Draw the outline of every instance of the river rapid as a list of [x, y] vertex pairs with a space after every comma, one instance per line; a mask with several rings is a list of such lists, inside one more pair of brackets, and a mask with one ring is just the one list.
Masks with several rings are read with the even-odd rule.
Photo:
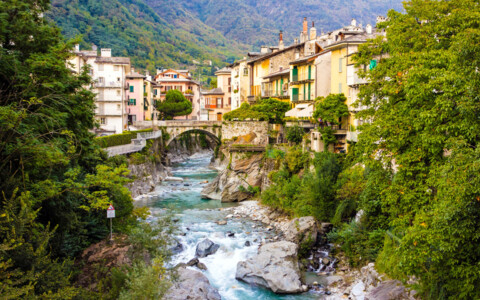
[[[149, 207], [153, 218], [162, 214], [167, 210], [173, 212], [178, 221], [180, 233], [176, 238], [183, 246], [183, 251], [173, 256], [168, 265], [173, 266], [179, 263], [186, 263], [195, 256], [196, 245], [204, 239], [208, 238], [221, 247], [216, 253], [198, 260], [206, 265], [208, 269], [202, 272], [208, 279], [211, 285], [217, 288], [222, 298], [227, 300], [268, 299], [317, 299], [321, 296], [310, 293], [306, 293], [298, 295], [277, 295], [268, 290], [246, 284], [235, 279], [237, 263], [255, 255], [260, 244], [266, 240], [273, 238], [277, 233], [273, 230], [268, 231], [263, 224], [248, 219], [228, 219], [227, 225], [219, 225], [215, 222], [225, 219], [229, 212], [222, 210], [239, 204], [222, 203], [218, 200], [203, 200], [200, 193], [207, 181], [212, 181], [217, 175], [217, 171], [208, 167], [213, 153], [200, 153], [192, 156], [185, 161], [174, 165], [172, 169], [173, 176], [183, 178], [184, 182], [163, 182], [157, 185], [156, 190], [136, 201], [136, 205]], [[246, 246], [247, 240], [252, 245]]]

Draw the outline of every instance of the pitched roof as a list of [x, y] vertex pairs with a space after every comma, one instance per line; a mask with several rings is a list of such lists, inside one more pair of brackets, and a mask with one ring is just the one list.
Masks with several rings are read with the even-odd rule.
[[225, 67], [219, 70], [214, 73], [215, 75], [224, 73], [224, 74], [228, 73], [229, 75], [231, 72], [231, 68], [227, 67]]
[[130, 58], [128, 57], [97, 57], [95, 60], [96, 63], [103, 63], [120, 64], [130, 64]]
[[276, 72], [275, 72], [263, 77], [264, 79], [276, 77], [285, 75], [289, 74], [290, 70], [291, 69], [282, 69], [284, 70], [280, 70]]
[[260, 61], [277, 55], [296, 48], [304, 46], [305, 42], [301, 42], [303, 43], [294, 44], [283, 49], [278, 51], [267, 53], [266, 54], [251, 58], [251, 59], [246, 62], [248, 63], [252, 63], [256, 61]]
[[139, 72], [134, 72], [132, 73], [131, 73], [127, 75], [126, 74], [126, 78], [132, 78], [130, 79], [140, 78], [144, 79], [147, 77], [144, 75], [137, 73]]
[[202, 90], [201, 93], [205, 95], [224, 95], [224, 93], [221, 88], [213, 88], [215, 89], [207, 90]]

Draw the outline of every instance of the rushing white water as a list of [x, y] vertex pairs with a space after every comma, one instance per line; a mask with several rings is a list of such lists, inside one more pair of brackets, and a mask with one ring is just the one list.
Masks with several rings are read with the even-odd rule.
[[[195, 257], [196, 244], [206, 238], [221, 246], [215, 254], [198, 259], [207, 266], [207, 271], [203, 271], [212, 285], [218, 289], [222, 299], [232, 300], [257, 299], [317, 299], [319, 295], [308, 293], [300, 295], [277, 295], [265, 289], [248, 285], [235, 279], [236, 266], [239, 261], [243, 261], [256, 254], [259, 245], [263, 241], [274, 236], [275, 232], [267, 231], [263, 225], [247, 219], [228, 219], [227, 225], [218, 225], [214, 222], [226, 219], [227, 212], [220, 210], [225, 207], [230, 207], [236, 204], [223, 204], [219, 201], [201, 199], [200, 193], [206, 182], [215, 178], [217, 172], [208, 167], [212, 154], [204, 154], [191, 156], [187, 161], [177, 165], [172, 169], [174, 176], [183, 178], [185, 182], [166, 182], [159, 184], [154, 192], [137, 201], [137, 205], [145, 205], [150, 207], [153, 216], [160, 214], [166, 209], [172, 210], [179, 219], [179, 224], [182, 234], [176, 237], [183, 246], [184, 250], [173, 257], [168, 265], [173, 266], [179, 263], [185, 263]], [[244, 245], [248, 240], [251, 246]], [[234, 236], [228, 236], [229, 233], [234, 233]]]

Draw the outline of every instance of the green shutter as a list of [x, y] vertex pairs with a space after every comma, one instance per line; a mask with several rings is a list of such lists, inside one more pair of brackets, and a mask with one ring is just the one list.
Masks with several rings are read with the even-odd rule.
[[297, 88], [292, 88], [292, 102], [298, 101], [298, 99], [299, 89]]
[[371, 60], [370, 63], [369, 68], [370, 70], [374, 69], [377, 65], [377, 60]]
[[278, 83], [279, 83], [277, 79], [275, 82], [276, 89], [275, 94], [276, 95], [278, 95]]
[[308, 79], [311, 79], [311, 67], [309, 64], [308, 69]]
[[311, 100], [311, 83], [308, 83], [308, 100]]
[[292, 70], [292, 81], [298, 81], [298, 68], [296, 67], [295, 66]]
[[280, 95], [283, 95], [283, 87], [284, 81], [282, 76], [280, 83]]

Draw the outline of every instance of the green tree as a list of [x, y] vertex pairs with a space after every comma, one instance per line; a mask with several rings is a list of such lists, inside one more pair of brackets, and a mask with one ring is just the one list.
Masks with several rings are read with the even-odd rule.
[[88, 245], [105, 237], [107, 233], [104, 211], [109, 202], [117, 205], [123, 217], [116, 221], [119, 226], [136, 220], [132, 216], [133, 205], [130, 193], [123, 187], [128, 172], [124, 166], [116, 167], [108, 166], [105, 153], [99, 149], [90, 130], [95, 127], [94, 112], [94, 94], [83, 87], [92, 85], [86, 68], [79, 74], [73, 74], [66, 64], [75, 41], [65, 43], [57, 28], [48, 23], [41, 15], [49, 8], [49, 1], [7, 0], [0, 4], [0, 108], [0, 273], [0, 298], [5, 299], [39, 297], [65, 299], [71, 298], [79, 291], [70, 284], [71, 259]]
[[294, 125], [296, 126], [286, 128], [286, 139], [291, 142], [297, 144], [302, 142], [303, 138], [304, 132], [303, 128], [302, 128], [297, 125]]
[[331, 94], [326, 97], [320, 97], [316, 99], [315, 109], [313, 115], [314, 118], [324, 123], [328, 123], [337, 125], [341, 123], [340, 122], [341, 117], [348, 116], [348, 107], [346, 104], [346, 97], [342, 94]]
[[[356, 60], [359, 67], [369, 65], [372, 60], [378, 61], [377, 66], [364, 74], [371, 83], [361, 90], [359, 105], [364, 105], [370, 108], [360, 113], [360, 117], [373, 121], [362, 129], [358, 146], [367, 168], [380, 164], [386, 173], [385, 180], [364, 203], [369, 208], [370, 220], [386, 216], [393, 240], [380, 256], [379, 262], [392, 276], [413, 275], [420, 279], [419, 290], [425, 298], [475, 299], [480, 297], [480, 292], [477, 288], [480, 284], [480, 253], [476, 245], [479, 240], [480, 225], [478, 221], [479, 201], [478, 185], [474, 175], [478, 162], [477, 151], [480, 139], [480, 122], [478, 118], [480, 111], [480, 57], [479, 2], [472, 0], [413, 0], [405, 2], [405, 13], [390, 11], [388, 21], [381, 24], [380, 30], [386, 30], [386, 40], [382, 35], [360, 47]], [[371, 191], [369, 185], [367, 177], [367, 190]]]
[[192, 111], [192, 104], [180, 91], [176, 90], [171, 90], [167, 92], [165, 101], [157, 101], [156, 108], [159, 112], [159, 119], [165, 119], [170, 120], [177, 116], [182, 116], [189, 115]]

